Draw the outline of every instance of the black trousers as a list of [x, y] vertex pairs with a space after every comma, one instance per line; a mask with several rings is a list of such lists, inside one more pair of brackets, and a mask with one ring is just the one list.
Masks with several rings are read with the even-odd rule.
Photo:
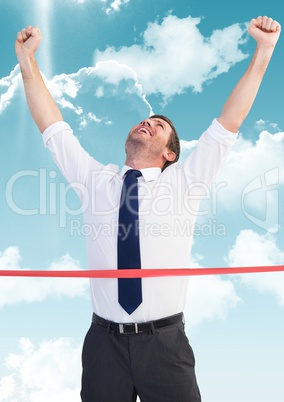
[[127, 335], [118, 333], [93, 323], [86, 335], [83, 347], [82, 358], [83, 367], [81, 396], [82, 402], [135, 402], [138, 396], [142, 402], [200, 402], [201, 398], [195, 375], [195, 361], [192, 349], [184, 332], [184, 323], [180, 323], [140, 334]]

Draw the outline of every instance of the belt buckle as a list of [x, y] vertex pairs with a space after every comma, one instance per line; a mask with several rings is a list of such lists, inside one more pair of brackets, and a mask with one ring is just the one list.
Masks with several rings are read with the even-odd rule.
[[[138, 327], [138, 323], [133, 323], [125, 324], [121, 323], [123, 324], [119, 324], [119, 333], [122, 334], [138, 334], [139, 332]], [[132, 331], [126, 331], [124, 330], [128, 327], [133, 328], [134, 325], [134, 330]]]

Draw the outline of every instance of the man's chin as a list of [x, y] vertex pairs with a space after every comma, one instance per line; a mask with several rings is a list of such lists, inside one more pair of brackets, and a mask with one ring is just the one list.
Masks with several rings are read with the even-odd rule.
[[139, 135], [135, 136], [132, 136], [127, 139], [125, 145], [126, 154], [130, 155], [130, 154], [134, 156], [143, 153], [145, 153], [148, 148], [149, 148], [149, 144], [144, 137], [143, 139], [142, 136], [137, 136]]
[[126, 143], [127, 144], [136, 144], [145, 145], [147, 142], [147, 138], [145, 138], [145, 136], [138, 134], [133, 134], [127, 138]]

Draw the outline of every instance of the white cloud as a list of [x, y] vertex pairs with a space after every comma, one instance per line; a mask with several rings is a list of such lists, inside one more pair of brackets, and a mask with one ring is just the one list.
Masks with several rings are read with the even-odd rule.
[[162, 94], [165, 99], [183, 92], [190, 87], [195, 91], [200, 92], [204, 84], [222, 73], [228, 71], [233, 65], [248, 57], [238, 47], [244, 43], [245, 25], [235, 24], [221, 30], [215, 30], [209, 38], [204, 37], [197, 27], [202, 19], [189, 17], [181, 19], [170, 14], [159, 24], [158, 22], [150, 23], [143, 34], [143, 43], [139, 45], [135, 44], [129, 47], [122, 47], [118, 50], [112, 47], [108, 47], [103, 51], [96, 50], [94, 56], [94, 64], [102, 61], [115, 60], [119, 63], [128, 65], [131, 69], [136, 71], [139, 81], [143, 85], [143, 89], [147, 95], [152, 94]]
[[[251, 230], [242, 230], [238, 236], [235, 242], [228, 254], [226, 258], [227, 261], [230, 266], [259, 266], [282, 265], [284, 264], [284, 252], [278, 246], [274, 237], [271, 234], [261, 235]], [[284, 306], [284, 272], [275, 272], [273, 273], [249, 274], [242, 275], [239, 277], [242, 284], [252, 287], [262, 293], [269, 293], [274, 295], [278, 301], [280, 305]]]
[[[273, 134], [265, 130], [260, 133], [257, 141], [246, 140], [240, 135], [231, 151], [229, 156], [215, 179], [215, 188], [220, 189], [215, 192], [211, 189], [210, 196], [208, 201], [203, 200], [202, 211], [216, 211], [222, 208], [245, 216], [253, 224], [271, 233], [276, 233], [279, 228], [279, 192], [284, 183], [284, 132], [278, 132]], [[199, 141], [187, 141], [181, 140], [181, 162], [187, 157]], [[266, 123], [262, 121], [258, 121], [259, 126]], [[208, 215], [204, 215], [204, 219], [208, 219]]]
[[240, 136], [232, 150], [228, 159], [226, 162], [226, 169], [222, 169], [218, 178], [225, 181], [229, 184], [234, 184], [233, 191], [241, 193], [249, 182], [262, 175], [278, 167], [280, 173], [279, 178], [279, 183], [284, 184], [284, 175], [282, 174], [284, 166], [283, 151], [284, 153], [284, 132], [279, 132], [275, 134], [272, 134], [267, 131], [262, 131], [260, 134], [258, 139], [255, 143], [250, 140], [245, 140]]
[[275, 131], [273, 132], [277, 132], [281, 131], [281, 130], [277, 123], [271, 122], [269, 120], [265, 120], [261, 119], [255, 122], [255, 128], [260, 131], [269, 130], [273, 129]]
[[[124, 94], [127, 96], [136, 94], [143, 102], [149, 109], [149, 115], [154, 113], [150, 104], [147, 99], [142, 86], [137, 76], [136, 71], [127, 65], [119, 63], [115, 60], [110, 60], [106, 61], [98, 62], [94, 68], [97, 76], [107, 83], [118, 87], [122, 80], [128, 85], [124, 90]], [[101, 91], [100, 87], [97, 88]]]
[[63, 98], [61, 98], [57, 100], [58, 105], [59, 105], [63, 108], [68, 108], [75, 111], [76, 114], [80, 115], [84, 112], [83, 111], [81, 107], [76, 107], [69, 101]]
[[254, 143], [241, 137], [238, 140], [223, 168], [218, 176], [218, 182], [222, 182], [226, 184], [219, 194], [218, 202], [230, 210], [236, 210], [236, 206], [241, 206], [242, 212], [251, 222], [265, 230], [273, 232], [278, 224], [279, 219], [278, 215], [279, 207], [279, 188], [284, 182], [284, 161], [283, 157], [284, 149], [284, 132], [279, 132], [273, 135], [267, 131], [262, 131], [259, 136], [259, 139]]
[[[43, 74], [43, 78], [52, 95], [58, 104], [63, 109], [68, 109], [74, 113], [80, 128], [84, 127], [90, 122], [94, 122], [109, 125], [109, 118], [106, 116], [99, 116], [93, 113], [97, 106], [102, 102], [102, 98], [116, 98], [127, 101], [138, 113], [144, 116], [148, 116], [153, 113], [152, 108], [147, 100], [134, 70], [127, 66], [114, 61], [100, 62], [94, 67], [84, 67], [77, 72], [72, 74], [63, 74], [54, 76], [50, 81]], [[16, 94], [18, 89], [22, 87], [22, 78], [17, 65], [9, 76], [1, 79], [0, 84], [1, 97], [0, 104], [0, 114], [9, 106]]]
[[12, 374], [2, 378], [0, 381], [0, 401], [11, 401], [12, 394], [14, 393], [15, 389], [15, 384], [14, 377]]
[[112, 12], [116, 12], [120, 11], [121, 6], [128, 3], [130, 1], [128, 0], [115, 0], [111, 2], [109, 6], [106, 10], [106, 13], [109, 14]]
[[[76, 279], [76, 281], [62, 278], [38, 278], [34, 277], [28, 278], [18, 277], [1, 277], [0, 286], [0, 308], [6, 305], [22, 302], [36, 302], [41, 301], [49, 297], [84, 297], [88, 296], [89, 285], [87, 279]], [[19, 270], [23, 269], [20, 264], [21, 260], [20, 250], [16, 247], [8, 247], [7, 249], [0, 253], [0, 270]], [[48, 270], [80, 270], [79, 262], [71, 258], [69, 254], [66, 254], [51, 264]]]
[[80, 398], [80, 387], [81, 365], [80, 361], [81, 353], [81, 345], [76, 345], [72, 339], [68, 338], [61, 338], [53, 340], [44, 340], [36, 347], [28, 338], [21, 338], [19, 342], [20, 349], [20, 353], [11, 353], [5, 357], [5, 366], [10, 373], [2, 378], [0, 385], [0, 401], [15, 402], [21, 401], [38, 402], [60, 402], [64, 401], [73, 402], [78, 402]]
[[64, 73], [60, 75], [56, 75], [50, 82], [50, 84], [45, 78], [45, 83], [49, 86], [53, 94], [59, 98], [64, 94], [73, 99], [75, 99], [81, 86], [79, 82], [76, 79], [76, 74], [71, 74], [69, 75]]
[[101, 119], [99, 119], [96, 115], [91, 112], [88, 113], [82, 117], [80, 124], [79, 129], [82, 129], [86, 127], [88, 123], [88, 122], [92, 122], [99, 123], [103, 120]]
[[104, 94], [103, 87], [98, 87], [95, 93], [95, 95], [98, 99], [99, 98], [103, 97]]
[[[198, 277], [192, 276], [189, 281], [189, 285], [187, 297], [187, 307], [185, 313], [186, 319], [186, 323], [190, 330], [205, 320], [221, 319], [225, 319], [232, 308], [236, 307], [241, 300], [236, 293], [233, 282], [227, 279], [225, 280], [218, 276], [200, 276]], [[193, 259], [190, 265], [193, 268], [202, 268], [197, 259]]]
[[181, 139], [180, 142], [181, 153], [180, 157], [180, 161], [183, 162], [183, 161], [194, 149], [197, 145], [198, 144], [198, 140], [194, 140], [188, 141]]
[[[129, 3], [130, 0], [100, 0], [101, 3], [103, 3], [103, 9], [105, 10], [106, 14], [110, 14], [115, 12], [119, 12], [122, 6], [128, 3]], [[72, 0], [77, 4], [84, 4], [88, 2], [90, 2], [90, 0]]]
[[10, 104], [12, 100], [15, 95], [16, 90], [22, 85], [22, 81], [19, 72], [19, 67], [18, 64], [10, 74], [9, 76], [1, 78], [0, 81], [0, 90], [1, 94], [0, 101], [0, 116], [4, 111]]

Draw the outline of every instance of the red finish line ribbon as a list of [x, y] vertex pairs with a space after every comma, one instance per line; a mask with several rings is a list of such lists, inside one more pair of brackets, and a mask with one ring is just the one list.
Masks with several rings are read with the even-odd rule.
[[284, 265], [278, 265], [276, 266], [263, 266], [220, 268], [209, 268], [159, 269], [138, 269], [92, 270], [59, 270], [0, 270], [0, 276], [19, 277], [37, 277], [78, 278], [138, 278], [161, 277], [186, 276], [218, 275], [233, 274], [259, 273], [270, 272], [277, 272], [284, 271]]

